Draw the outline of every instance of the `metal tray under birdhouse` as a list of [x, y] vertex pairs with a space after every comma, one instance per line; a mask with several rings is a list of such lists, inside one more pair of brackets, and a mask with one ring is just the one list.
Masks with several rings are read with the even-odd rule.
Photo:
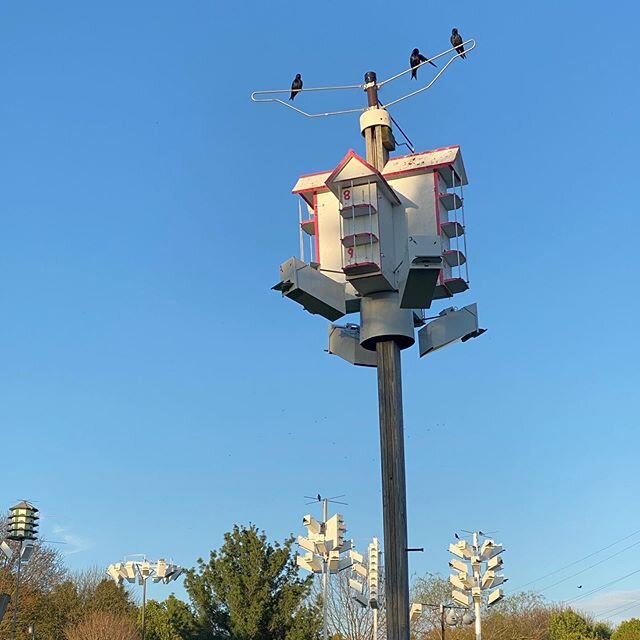
[[443, 252], [443, 258], [446, 264], [452, 267], [460, 266], [466, 263], [466, 259], [465, 255], [461, 251], [457, 250], [447, 250]]
[[348, 206], [343, 205], [339, 213], [344, 217], [356, 217], [373, 214], [377, 213], [377, 209], [373, 204], [367, 203], [357, 203], [359, 204], [347, 205]]
[[358, 246], [370, 244], [379, 242], [376, 235], [370, 232], [361, 232], [359, 233], [351, 234], [346, 236], [342, 238], [342, 242], [343, 246], [348, 247]]
[[457, 277], [455, 278], [447, 278], [435, 288], [434, 299], [442, 299], [449, 298], [456, 294], [461, 293], [469, 289], [468, 283], [462, 278]]
[[454, 193], [443, 193], [439, 196], [440, 198], [440, 202], [444, 208], [450, 211], [458, 209], [462, 206], [462, 200], [458, 194]]
[[464, 234], [464, 229], [463, 225], [456, 221], [447, 222], [441, 223], [440, 227], [443, 234], [449, 238], [459, 237]]
[[315, 218], [310, 218], [300, 222], [300, 226], [303, 231], [309, 235], [315, 235], [316, 222]]
[[353, 263], [345, 266], [343, 268], [344, 273], [349, 276], [361, 275], [373, 273], [380, 271], [380, 266], [374, 262], [368, 261], [366, 262]]

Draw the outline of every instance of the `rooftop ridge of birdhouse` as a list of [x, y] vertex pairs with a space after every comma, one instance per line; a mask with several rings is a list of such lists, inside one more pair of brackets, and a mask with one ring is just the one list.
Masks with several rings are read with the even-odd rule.
[[[325, 185], [336, 194], [339, 189], [338, 185], [341, 183], [357, 181], [360, 185], [365, 181], [372, 181], [379, 185], [388, 200], [395, 204], [400, 204], [400, 199], [386, 180], [383, 174], [353, 150], [351, 148], [326, 180]], [[360, 172], [356, 169], [352, 174], [346, 171], [349, 166], [354, 162], [358, 164], [361, 169]]]

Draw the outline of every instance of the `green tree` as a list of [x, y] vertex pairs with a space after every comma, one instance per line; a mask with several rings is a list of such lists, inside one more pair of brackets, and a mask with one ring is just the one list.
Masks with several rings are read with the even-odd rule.
[[311, 587], [311, 578], [299, 579], [292, 548], [293, 538], [287, 539], [283, 544], [268, 542], [265, 534], [252, 525], [248, 527], [235, 525], [231, 532], [226, 533], [220, 550], [211, 552], [209, 562], [198, 560], [198, 567], [188, 572], [185, 585], [192, 602], [208, 631], [215, 638], [228, 638], [232, 640], [312, 640], [318, 637], [321, 625], [318, 607], [307, 602]]
[[86, 594], [84, 600], [84, 608], [86, 613], [95, 612], [108, 612], [121, 615], [129, 618], [135, 620], [137, 611], [137, 607], [133, 602], [129, 593], [122, 585], [118, 585], [110, 579], [104, 578], [96, 585], [94, 590]]
[[570, 609], [554, 612], [550, 619], [549, 627], [551, 640], [583, 640], [593, 637], [592, 628], [588, 621], [582, 616]]
[[616, 628], [611, 637], [611, 640], [640, 640], [640, 620], [636, 618], [631, 619], [623, 622]]
[[163, 602], [151, 600], [147, 603], [146, 612], [146, 632], [147, 640], [197, 640], [202, 637], [202, 629], [197, 618], [188, 605], [177, 598], [172, 594]]
[[[602, 622], [598, 622], [593, 625], [592, 630], [594, 637], [598, 640], [609, 640], [612, 635], [612, 631], [611, 626], [607, 623]], [[640, 634], [637, 639], [640, 640]]]

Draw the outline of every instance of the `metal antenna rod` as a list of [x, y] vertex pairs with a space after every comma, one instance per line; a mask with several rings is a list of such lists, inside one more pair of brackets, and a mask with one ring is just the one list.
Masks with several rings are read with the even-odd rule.
[[[382, 340], [376, 343], [381, 455], [385, 567], [385, 590], [388, 640], [409, 640], [409, 598], [405, 469], [400, 346], [393, 338]], [[366, 160], [381, 172], [388, 159], [388, 153], [382, 142], [382, 125], [365, 128]], [[378, 107], [378, 88], [375, 72], [369, 72], [364, 75], [369, 109]]]

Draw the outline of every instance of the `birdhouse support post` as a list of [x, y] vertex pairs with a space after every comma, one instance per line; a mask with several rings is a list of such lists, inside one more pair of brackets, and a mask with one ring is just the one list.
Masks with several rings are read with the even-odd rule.
[[[370, 334], [371, 340], [375, 340], [377, 363], [383, 505], [385, 569], [386, 622], [388, 640], [409, 640], [409, 598], [405, 466], [404, 445], [400, 341], [413, 341], [413, 321], [411, 311], [400, 308], [397, 291], [363, 297], [361, 304], [362, 335]], [[388, 160], [388, 152], [383, 143], [384, 138], [393, 138], [384, 132], [385, 127], [390, 130], [381, 117], [376, 124], [364, 128], [367, 161], [381, 172]], [[365, 80], [369, 110], [386, 112], [379, 107], [375, 72], [367, 72]]]

